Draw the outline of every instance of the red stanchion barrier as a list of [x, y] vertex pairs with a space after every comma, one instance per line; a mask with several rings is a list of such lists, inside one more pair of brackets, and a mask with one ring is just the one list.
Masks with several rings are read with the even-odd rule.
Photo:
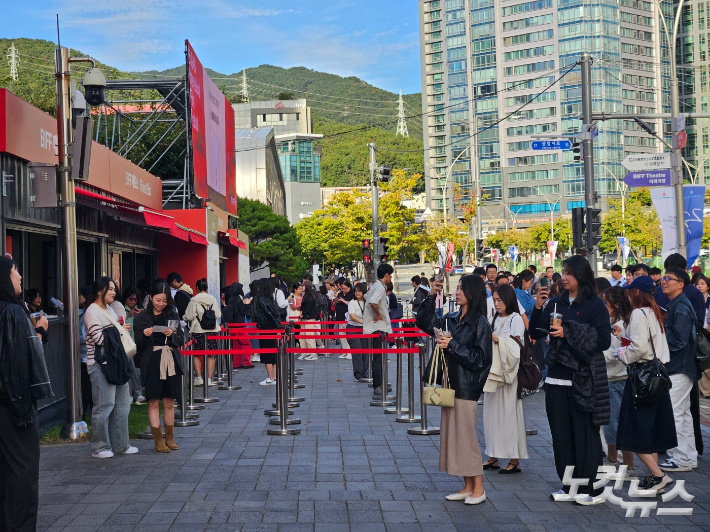
[[284, 335], [261, 335], [257, 336], [245, 335], [231, 335], [227, 336], [208, 336], [208, 340], [231, 340], [244, 339], [251, 340], [249, 339], [260, 340], [266, 340], [281, 339]]
[[[373, 338], [377, 338], [381, 335], [377, 334], [360, 334], [354, 333], [352, 334], [346, 334], [336, 337], [339, 339], [346, 338], [344, 339], [355, 338], [362, 339]], [[297, 339], [301, 338], [306, 339], [313, 338], [315, 339], [323, 337], [321, 335], [313, 334], [294, 334], [295, 338]]]
[[314, 349], [298, 348], [288, 348], [286, 352], [300, 354], [340, 354], [344, 353], [357, 354], [399, 354], [418, 353], [418, 349], [324, 349], [318, 348]]
[[424, 337], [429, 336], [425, 333], [421, 332], [422, 333], [394, 333], [390, 335], [387, 336], [390, 338], [413, 338]]
[[180, 351], [180, 353], [184, 355], [203, 356], [211, 356], [233, 354], [244, 354], [253, 353], [257, 354], [264, 353], [271, 353], [269, 354], [277, 353], [277, 349], [273, 348], [271, 349], [243, 349], [213, 350]]

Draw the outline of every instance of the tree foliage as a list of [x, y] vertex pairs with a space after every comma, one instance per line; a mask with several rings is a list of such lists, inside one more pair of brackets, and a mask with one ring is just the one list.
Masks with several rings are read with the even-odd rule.
[[643, 189], [630, 193], [626, 199], [623, 214], [621, 207], [621, 199], [608, 199], [609, 210], [602, 220], [602, 239], [599, 244], [600, 251], [609, 252], [616, 250], [618, 245], [617, 237], [624, 235], [629, 238], [631, 249], [637, 254], [641, 252], [644, 247], [648, 253], [654, 247], [658, 248], [662, 246], [662, 232], [659, 219], [655, 210], [652, 206], [648, 189]]
[[272, 209], [261, 202], [244, 198], [238, 198], [238, 211], [240, 215], [240, 229], [248, 235], [250, 243], [249, 250], [250, 272], [258, 271], [268, 266], [271, 272], [281, 276], [288, 280], [297, 280], [308, 268], [308, 264], [303, 260], [301, 246], [295, 230], [289, 223], [286, 217], [275, 214]]
[[[311, 263], [323, 263], [327, 266], [345, 267], [362, 259], [362, 240], [372, 238], [372, 207], [371, 194], [352, 189], [335, 194], [323, 209], [315, 211], [313, 215], [300, 221], [295, 227], [300, 240], [304, 258]], [[381, 233], [381, 237], [389, 239], [388, 248], [390, 260], [410, 260], [417, 256], [419, 241], [419, 227], [414, 222], [414, 211], [403, 206], [400, 202], [411, 197], [413, 188], [420, 176], [395, 169], [389, 182], [380, 184], [379, 211], [381, 223], [387, 223], [387, 229]]]

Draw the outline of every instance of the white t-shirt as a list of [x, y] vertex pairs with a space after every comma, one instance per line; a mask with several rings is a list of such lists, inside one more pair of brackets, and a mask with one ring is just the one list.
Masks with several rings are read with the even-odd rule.
[[[363, 325], [363, 334], [369, 334], [379, 332], [383, 332], [392, 333], [392, 329], [389, 315], [388, 306], [389, 300], [384, 283], [379, 279], [372, 286], [365, 297], [365, 309], [363, 315], [364, 324]], [[381, 319], [375, 322], [374, 319], [375, 314], [371, 305], [377, 305]]]

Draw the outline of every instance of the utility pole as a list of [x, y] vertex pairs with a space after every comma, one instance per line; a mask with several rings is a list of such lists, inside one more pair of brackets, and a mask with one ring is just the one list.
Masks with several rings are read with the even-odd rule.
[[73, 141], [72, 128], [70, 60], [69, 49], [58, 46], [55, 51], [55, 72], [56, 84], [59, 173], [61, 188], [61, 203], [63, 218], [62, 244], [63, 256], [62, 270], [64, 275], [65, 332], [68, 360], [67, 422], [62, 428], [62, 437], [73, 440], [77, 439], [88, 430], [83, 419], [81, 405], [81, 390], [79, 320], [78, 280], [76, 226], [76, 202], [74, 184], [71, 178], [72, 159], [70, 153], [70, 146]]
[[19, 59], [19, 54], [13, 42], [9, 48], [9, 52], [7, 56], [9, 60], [10, 72], [11, 79], [16, 83], [19, 79], [18, 71]]
[[242, 99], [242, 103], [249, 103], [249, 96], [247, 80], [246, 74], [246, 70], [244, 68], [242, 72], [241, 88], [240, 95]]
[[380, 261], [379, 251], [380, 247], [379, 224], [379, 192], [377, 184], [376, 172], [377, 166], [376, 143], [368, 144], [370, 155], [370, 166], [369, 164], [371, 182], [372, 222], [372, 248], [374, 252], [372, 259], [373, 266], [375, 273], [375, 281]]
[[[670, 94], [673, 149], [672, 162], [675, 189], [675, 193], [678, 253], [687, 258], [686, 241], [683, 179], [681, 150], [678, 146], [677, 120], [680, 113], [679, 94], [679, 83], [676, 62], [677, 35], [684, 2], [684, 0], [679, 0], [675, 16], [672, 38], [673, 42], [669, 43], [670, 51]], [[666, 17], [661, 12], [661, 17]]]
[[582, 113], [583, 123], [581, 137], [583, 156], [583, 164], [585, 187], [585, 209], [587, 213], [585, 227], [587, 235], [587, 241], [588, 259], [595, 275], [597, 274], [597, 252], [594, 240], [595, 231], [591, 222], [590, 209], [595, 209], [597, 196], [595, 188], [593, 141], [591, 137], [592, 111], [592, 85], [591, 72], [592, 56], [587, 52], [583, 52], [581, 56], [581, 79], [582, 101]]
[[400, 91], [398, 105], [398, 121], [396, 133], [396, 137], [400, 135], [404, 137], [409, 137], [408, 129], [406, 121], [406, 116], [405, 112], [403, 99], [401, 89]]

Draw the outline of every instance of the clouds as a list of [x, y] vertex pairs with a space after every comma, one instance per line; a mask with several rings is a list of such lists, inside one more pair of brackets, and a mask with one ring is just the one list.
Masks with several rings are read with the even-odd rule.
[[55, 40], [52, 28], [55, 13], [59, 13], [63, 44], [78, 49], [120, 69], [130, 71], [171, 68], [184, 63], [184, 39], [197, 43], [196, 50], [205, 66], [227, 73], [266, 63], [286, 67], [301, 66], [345, 76], [358, 76], [370, 82], [385, 83], [388, 90], [419, 91], [419, 42], [416, 4], [410, 1], [352, 0], [310, 0], [298, 4], [284, 0], [112, 0], [26, 0], [30, 5], [15, 4], [6, 12], [7, 26], [19, 29], [22, 36]]

